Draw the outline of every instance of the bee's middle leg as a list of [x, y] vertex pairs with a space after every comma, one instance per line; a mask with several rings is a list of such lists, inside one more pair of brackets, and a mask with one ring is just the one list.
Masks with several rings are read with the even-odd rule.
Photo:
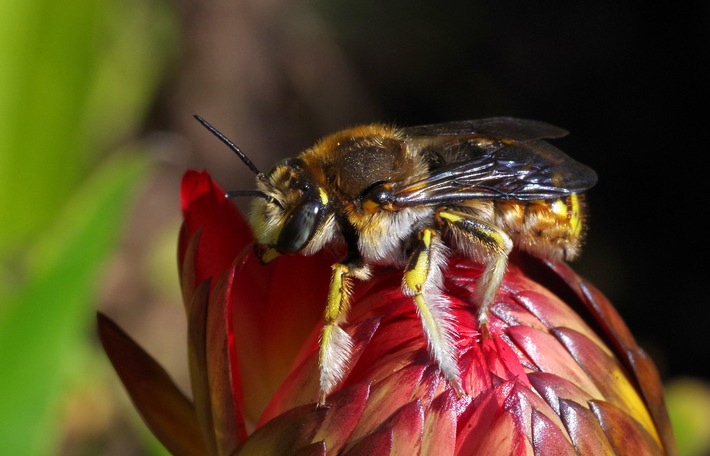
[[452, 331], [453, 317], [449, 309], [450, 303], [441, 295], [442, 279], [442, 274], [441, 270], [445, 265], [447, 249], [440, 238], [439, 232], [434, 229], [426, 227], [422, 229], [419, 235], [419, 243], [411, 256], [402, 281], [402, 289], [405, 294], [413, 297], [420, 317], [431, 355], [439, 365], [439, 369], [459, 395], [464, 395], [460, 385], [460, 374]]

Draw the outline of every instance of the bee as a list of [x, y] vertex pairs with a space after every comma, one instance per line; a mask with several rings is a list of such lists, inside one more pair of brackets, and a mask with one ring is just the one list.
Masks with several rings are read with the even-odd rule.
[[488, 337], [489, 309], [502, 282], [511, 250], [517, 248], [542, 258], [572, 260], [580, 253], [586, 229], [586, 207], [583, 193], [597, 183], [596, 173], [544, 140], [564, 137], [568, 131], [543, 122], [509, 117], [498, 117], [401, 128], [383, 123], [353, 127], [327, 136], [295, 157], [278, 162], [269, 173], [263, 174], [239, 148], [201, 117], [195, 118], [234, 151], [256, 176], [256, 190], [227, 192], [227, 197], [253, 196], [250, 220], [258, 246], [257, 255], [264, 264], [283, 254], [311, 255], [335, 244], [345, 245], [347, 254], [333, 266], [319, 346], [320, 405], [345, 376], [353, 342], [342, 326], [348, 313], [353, 280], [369, 280], [376, 265], [394, 266], [403, 269], [402, 292], [411, 297], [420, 318], [431, 357], [457, 393], [463, 394], [453, 335], [453, 316], [442, 290], [447, 258], [452, 250], [485, 266], [472, 291], [481, 337]]

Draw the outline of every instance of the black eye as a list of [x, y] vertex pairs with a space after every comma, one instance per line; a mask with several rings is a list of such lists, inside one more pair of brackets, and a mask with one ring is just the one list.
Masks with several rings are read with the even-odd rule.
[[298, 252], [304, 248], [315, 232], [321, 218], [323, 206], [319, 201], [309, 201], [295, 209], [286, 221], [279, 235], [277, 246], [277, 250], [281, 253], [288, 254]]

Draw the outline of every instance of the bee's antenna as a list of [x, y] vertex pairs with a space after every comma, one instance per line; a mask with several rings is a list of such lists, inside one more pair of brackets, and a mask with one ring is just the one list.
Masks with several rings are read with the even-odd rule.
[[213, 134], [230, 148], [252, 171], [260, 180], [264, 180], [264, 176], [253, 163], [246, 154], [241, 151], [233, 142], [204, 119], [198, 115], [194, 115], [195, 119], [199, 122]]

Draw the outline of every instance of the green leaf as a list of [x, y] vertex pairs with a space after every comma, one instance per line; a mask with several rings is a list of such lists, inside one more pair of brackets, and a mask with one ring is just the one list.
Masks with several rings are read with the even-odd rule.
[[57, 439], [56, 419], [58, 394], [72, 374], [68, 368], [76, 363], [71, 361], [73, 353], [81, 353], [80, 346], [93, 322], [92, 299], [103, 262], [114, 246], [137, 181], [146, 170], [146, 162], [131, 154], [107, 162], [78, 190], [30, 253], [31, 276], [22, 288], [4, 304], [0, 312], [0, 364], [4, 372], [0, 379], [0, 438], [4, 454], [23, 455], [46, 455]]
[[173, 13], [163, 0], [31, 0], [13, 1], [0, 1], [0, 139], [0, 244], [0, 263], [22, 254], [22, 246], [33, 239], [58, 213], [65, 199], [93, 168], [98, 157], [117, 143], [124, 143], [140, 126], [154, 99], [157, 87], [163, 80], [167, 63], [176, 57], [176, 24]]
[[0, 224], [0, 253], [18, 246], [40, 230], [42, 225], [57, 214], [63, 200], [86, 173], [88, 150], [84, 147], [81, 126], [88, 97], [87, 88], [96, 73], [102, 1], [98, 0], [71, 0], [64, 2], [45, 0], [31, 0], [19, 2], [0, 2], [0, 62], [0, 126], [0, 195], [0, 219], [13, 222]]

